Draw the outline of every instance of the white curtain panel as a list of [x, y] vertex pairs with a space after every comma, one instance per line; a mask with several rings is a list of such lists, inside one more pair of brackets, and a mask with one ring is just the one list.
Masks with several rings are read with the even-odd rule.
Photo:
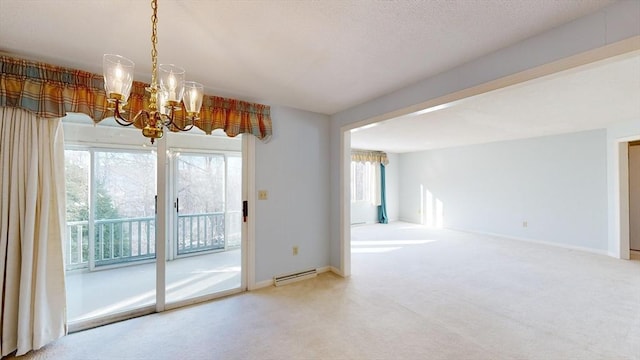
[[0, 303], [2, 315], [0, 319], [0, 354], [4, 356], [17, 350], [17, 355], [21, 355], [33, 349], [37, 349], [66, 334], [66, 308], [63, 247], [65, 216], [64, 149], [61, 119], [42, 119], [22, 109], [0, 107], [0, 286], [1, 294]]

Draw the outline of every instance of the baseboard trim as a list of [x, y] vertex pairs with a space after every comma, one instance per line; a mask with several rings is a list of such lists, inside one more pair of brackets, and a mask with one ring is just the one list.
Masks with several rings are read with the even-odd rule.
[[346, 277], [342, 274], [344, 273], [337, 268], [333, 266], [325, 266], [323, 267], [317, 268], [318, 273], [330, 272], [342, 277]]
[[339, 276], [344, 278], [346, 277], [343, 272], [339, 269], [335, 267], [331, 266], [327, 266], [328, 270], [326, 271], [329, 271]]
[[273, 281], [273, 279], [268, 279], [270, 280], [259, 281], [261, 282], [256, 282], [253, 287], [248, 290], [250, 291], [256, 290], [272, 286], [274, 286]]
[[507, 239], [538, 244], [552, 246], [572, 250], [587, 252], [600, 255], [609, 256], [613, 256], [606, 250], [595, 249], [586, 247], [565, 244], [535, 239], [512, 236], [498, 233], [486, 232], [482, 231], [461, 229], [449, 228], [451, 230], [459, 231], [481, 235], [485, 235], [498, 237]]
[[[248, 291], [252, 291], [257, 290], [268, 287], [274, 286], [273, 278], [269, 280], [266, 280], [258, 282], [255, 283], [253, 287], [249, 288]], [[318, 274], [327, 272], [331, 272], [334, 273], [339, 276], [344, 277], [341, 271], [340, 271], [336, 268], [332, 266], [325, 266], [316, 268]]]
[[411, 219], [400, 217], [399, 217], [397, 221], [399, 221], [413, 224], [422, 225], [419, 221], [416, 221], [416, 219]]

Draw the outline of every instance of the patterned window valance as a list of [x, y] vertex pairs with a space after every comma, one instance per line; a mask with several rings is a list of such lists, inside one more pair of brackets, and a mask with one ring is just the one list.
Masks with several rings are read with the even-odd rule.
[[[87, 114], [96, 123], [112, 115], [107, 113], [107, 103], [102, 76], [88, 72], [60, 67], [47, 64], [0, 55], [0, 106], [21, 108], [32, 112], [41, 117], [48, 118], [57, 118], [64, 117], [68, 111]], [[223, 129], [228, 136], [233, 137], [241, 133], [252, 134], [263, 140], [268, 140], [272, 134], [272, 125], [269, 106], [213, 96], [205, 95], [199, 119], [194, 125], [209, 134], [216, 129]], [[134, 81], [130, 97], [125, 109], [130, 114], [135, 114], [146, 106], [149, 97], [144, 88], [149, 85]], [[177, 118], [178, 125], [184, 124], [184, 118]], [[141, 128], [141, 124], [133, 124]], [[187, 113], [183, 109], [180, 113]]]
[[351, 154], [351, 161], [363, 162], [382, 163], [380, 164], [388, 165], [389, 162], [386, 153], [381, 151], [359, 150], [352, 149]]

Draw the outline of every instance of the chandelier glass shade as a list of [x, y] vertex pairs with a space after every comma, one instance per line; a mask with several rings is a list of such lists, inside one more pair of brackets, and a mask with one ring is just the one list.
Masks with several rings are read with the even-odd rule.
[[104, 82], [105, 90], [107, 94], [108, 98], [119, 98], [126, 103], [126, 99], [129, 97], [133, 80], [134, 64], [131, 60], [118, 55], [110, 54], [105, 54], [103, 58]]
[[[151, 5], [153, 11], [152, 20], [152, 48], [151, 52], [152, 66], [152, 78], [150, 86], [145, 89], [150, 93], [148, 106], [133, 116], [125, 117], [123, 107], [127, 104], [131, 91], [135, 65], [133, 61], [119, 55], [107, 54], [103, 55], [103, 65], [104, 85], [109, 105], [108, 109], [114, 113], [114, 118], [119, 125], [128, 126], [138, 123], [142, 128], [143, 135], [150, 138], [152, 143], [163, 136], [165, 126], [172, 130], [187, 131], [192, 129], [194, 122], [198, 119], [203, 100], [203, 84], [191, 81], [185, 81], [185, 69], [172, 64], [157, 64], [157, 0], [152, 0]], [[182, 126], [177, 124], [174, 120], [177, 112], [183, 110], [183, 104], [186, 112]]]

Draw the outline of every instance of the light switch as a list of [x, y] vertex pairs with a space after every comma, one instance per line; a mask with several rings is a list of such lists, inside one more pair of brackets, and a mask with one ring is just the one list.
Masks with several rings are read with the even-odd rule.
[[259, 190], [258, 193], [258, 199], [261, 200], [267, 200], [268, 196], [267, 191], [265, 190]]

